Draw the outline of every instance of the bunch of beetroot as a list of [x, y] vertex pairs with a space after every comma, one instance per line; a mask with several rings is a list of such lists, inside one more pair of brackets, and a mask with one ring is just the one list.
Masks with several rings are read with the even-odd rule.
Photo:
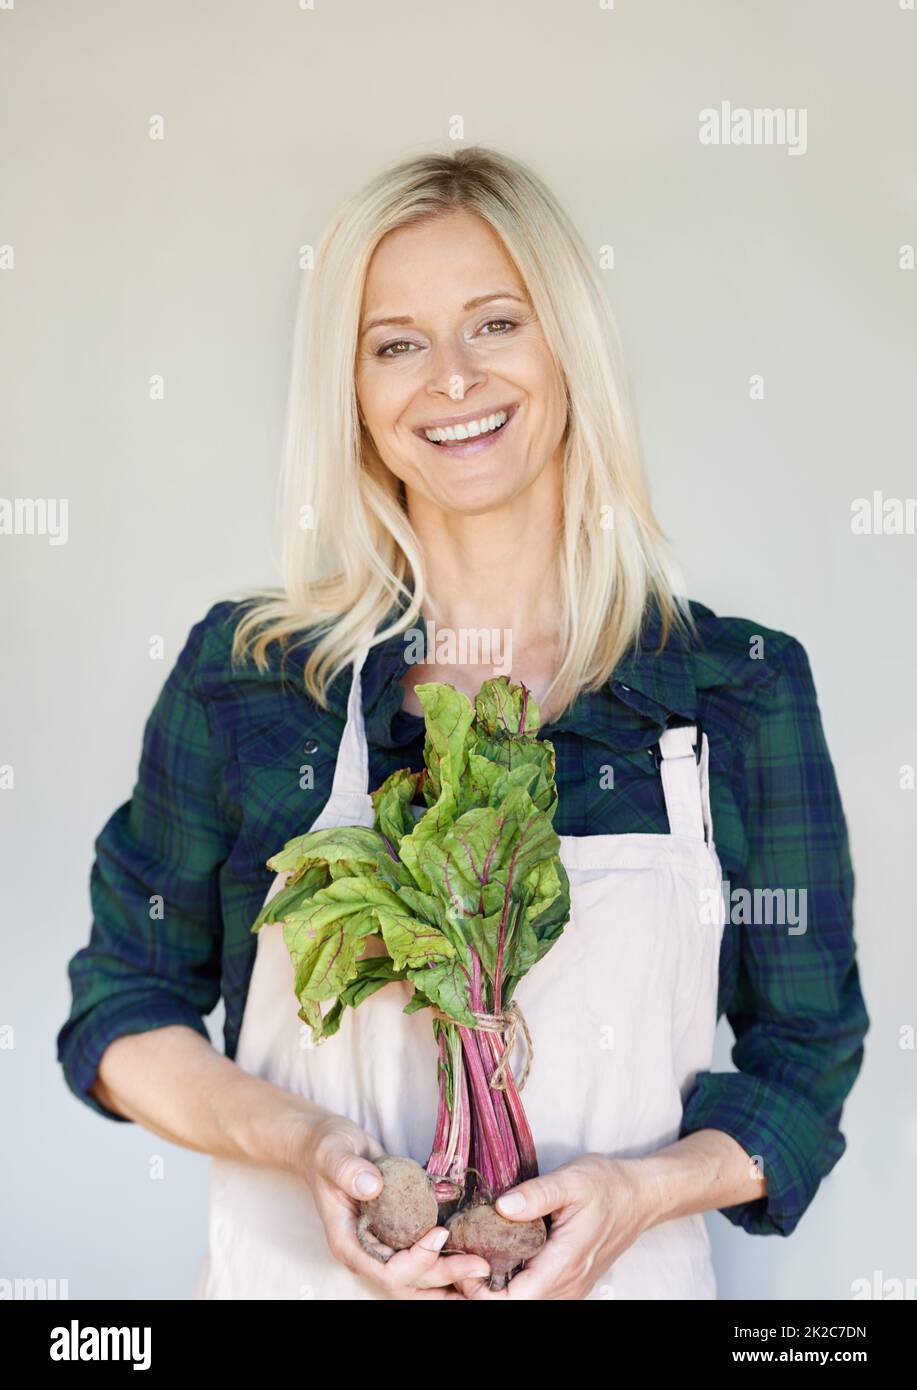
[[[499, 1288], [546, 1240], [544, 1221], [510, 1222], [492, 1206], [499, 1194], [539, 1172], [534, 1143], [505, 1049], [517, 982], [554, 945], [570, 915], [569, 886], [552, 823], [556, 807], [554, 746], [537, 737], [541, 714], [526, 688], [501, 677], [485, 682], [473, 703], [450, 685], [432, 682], [415, 687], [425, 715], [424, 770], [398, 770], [373, 794], [374, 828], [346, 827], [313, 831], [291, 841], [267, 865], [287, 875], [284, 887], [266, 904], [252, 928], [279, 921], [294, 965], [299, 1014], [319, 1043], [338, 1031], [345, 1008], [358, 1006], [389, 982], [409, 980], [414, 988], [405, 1013], [431, 1007], [438, 1050], [439, 1104], [432, 1150], [425, 1169], [409, 1158], [381, 1157], [385, 1188], [378, 1198], [364, 1204], [360, 1227], [394, 1250], [410, 1247], [446, 1213], [451, 1248], [481, 1255], [491, 1266], [491, 1288]], [[385, 953], [362, 957], [369, 937], [379, 938]], [[416, 819], [413, 803], [420, 794], [427, 807]]]

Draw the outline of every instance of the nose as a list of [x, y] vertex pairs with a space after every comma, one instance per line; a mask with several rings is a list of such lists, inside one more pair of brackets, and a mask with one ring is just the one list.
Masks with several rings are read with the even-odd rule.
[[485, 375], [475, 363], [471, 348], [460, 339], [446, 339], [432, 350], [429, 360], [429, 376], [427, 386], [428, 393], [435, 397], [445, 396], [451, 400], [464, 400], [471, 390], [485, 380]]

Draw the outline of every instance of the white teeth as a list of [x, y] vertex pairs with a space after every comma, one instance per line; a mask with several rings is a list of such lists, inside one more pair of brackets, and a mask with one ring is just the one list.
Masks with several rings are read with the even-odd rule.
[[449, 427], [425, 430], [424, 434], [432, 443], [457, 443], [492, 431], [503, 425], [508, 419], [508, 411], [501, 411], [467, 423]]

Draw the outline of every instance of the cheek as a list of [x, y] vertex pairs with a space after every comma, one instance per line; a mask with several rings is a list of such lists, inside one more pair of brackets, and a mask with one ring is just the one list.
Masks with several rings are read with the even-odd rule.
[[555, 363], [545, 345], [541, 345], [532, 366], [533, 376], [538, 380], [538, 390], [546, 411], [556, 408], [558, 401], [562, 401], [564, 397], [563, 383]]
[[541, 436], [546, 447], [552, 450], [563, 433], [566, 425], [567, 413], [566, 395], [562, 381], [557, 378], [556, 372], [552, 368], [551, 372], [546, 374], [539, 404], [539, 420], [541, 428]]
[[397, 365], [387, 370], [367, 371], [359, 378], [357, 386], [357, 397], [363, 417], [374, 436], [381, 441], [383, 437], [402, 431], [405, 427], [402, 423], [416, 397], [417, 387], [408, 370], [400, 370]]
[[356, 393], [358, 406], [365, 421], [372, 428], [378, 428], [385, 417], [385, 406], [386, 396], [378, 381], [373, 378], [371, 374], [363, 372], [356, 379]]
[[508, 354], [500, 366], [508, 380], [515, 382], [525, 391], [536, 410], [544, 416], [555, 408], [558, 399], [563, 399], [563, 391], [556, 365], [545, 343], [536, 341], [524, 344], [520, 343], [512, 355]]

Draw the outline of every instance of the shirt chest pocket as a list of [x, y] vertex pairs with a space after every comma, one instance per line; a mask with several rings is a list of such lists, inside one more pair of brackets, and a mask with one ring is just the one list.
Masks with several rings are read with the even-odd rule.
[[306, 724], [301, 728], [291, 730], [288, 725], [256, 729], [241, 737], [236, 746], [242, 819], [240, 838], [246, 860], [261, 874], [267, 859], [281, 850], [287, 841], [309, 829], [330, 796], [341, 730], [324, 727], [315, 735]]

